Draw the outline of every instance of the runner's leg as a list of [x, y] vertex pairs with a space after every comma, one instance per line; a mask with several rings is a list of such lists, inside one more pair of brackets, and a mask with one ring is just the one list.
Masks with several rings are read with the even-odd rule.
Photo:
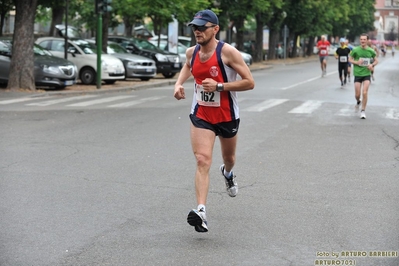
[[199, 204], [207, 205], [206, 204], [209, 186], [209, 171], [211, 166], [212, 160], [212, 155], [215, 139], [216, 137], [214, 132], [208, 129], [198, 128], [193, 125], [192, 124], [190, 130], [192, 149], [194, 154], [197, 162], [197, 166], [195, 176], [195, 186], [197, 202]]

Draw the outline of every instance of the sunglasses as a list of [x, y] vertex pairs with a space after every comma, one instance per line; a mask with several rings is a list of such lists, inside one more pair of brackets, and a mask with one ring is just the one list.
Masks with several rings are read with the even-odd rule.
[[211, 28], [217, 26], [217, 25], [206, 26], [202, 26], [192, 25], [191, 27], [193, 31], [197, 31], [197, 30], [201, 32], [203, 32], [207, 30], [209, 28]]

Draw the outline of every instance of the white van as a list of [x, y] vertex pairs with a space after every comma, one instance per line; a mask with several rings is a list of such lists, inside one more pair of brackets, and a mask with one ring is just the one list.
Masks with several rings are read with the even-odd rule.
[[[84, 40], [76, 39], [70, 39], [68, 42], [68, 59], [78, 67], [79, 78], [83, 84], [96, 84], [97, 64], [97, 48], [95, 45]], [[119, 80], [125, 80], [125, 69], [121, 60], [113, 56], [106, 54], [101, 54], [101, 79], [107, 84], [112, 84]], [[39, 45], [48, 50], [55, 56], [64, 58], [65, 48], [65, 39], [54, 37], [43, 37], [37, 39], [35, 42]]]

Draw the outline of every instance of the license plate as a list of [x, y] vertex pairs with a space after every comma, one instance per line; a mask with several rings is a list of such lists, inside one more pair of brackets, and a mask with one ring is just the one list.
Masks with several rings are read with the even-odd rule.
[[146, 72], [151, 72], [152, 74], [153, 70], [151, 69], [146, 69]]
[[180, 68], [180, 63], [175, 63], [174, 66], [176, 68]]
[[64, 83], [64, 85], [68, 86], [69, 85], [73, 85], [74, 83], [74, 81], [72, 80], [66, 80]]
[[118, 69], [115, 71], [115, 74], [121, 74], [122, 72], [122, 70]]

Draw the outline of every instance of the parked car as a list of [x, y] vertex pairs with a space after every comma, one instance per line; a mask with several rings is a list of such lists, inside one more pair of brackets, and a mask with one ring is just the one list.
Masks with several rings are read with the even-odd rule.
[[[194, 45], [191, 45], [191, 37], [182, 36], [178, 36], [178, 42], [187, 47], [190, 47]], [[167, 41], [169, 36], [161, 34], [163, 35], [160, 35], [161, 41]], [[157, 41], [159, 37], [157, 35], [150, 38], [149, 37], [149, 41]]]
[[[186, 51], [188, 47], [183, 45], [183, 44], [179, 42], [177, 48], [177, 52], [179, 55], [182, 63], [186, 62]], [[168, 41], [166, 40], [160, 40], [159, 48], [166, 51], [169, 51]], [[158, 40], [150, 40], [151, 43], [158, 47]]]
[[[144, 81], [148, 81], [151, 78], [155, 77], [156, 73], [156, 65], [155, 61], [146, 57], [141, 56], [129, 53], [125, 48], [118, 44], [112, 41], [108, 41], [107, 49], [107, 53], [118, 58], [123, 62], [125, 69], [125, 78], [138, 78]], [[87, 40], [88, 42], [95, 43], [95, 40]]]
[[170, 78], [174, 77], [176, 73], [180, 72], [182, 67], [182, 63], [180, 58], [178, 54], [168, 52], [160, 49], [148, 41], [143, 39], [139, 39], [132, 37], [128, 38], [119, 36], [109, 36], [108, 40], [118, 43], [131, 53], [143, 56], [151, 59], [156, 62], [157, 69], [157, 73], [161, 73], [165, 78]]
[[241, 51], [238, 52], [240, 52], [243, 59], [245, 63], [249, 66], [253, 63], [253, 59], [251, 54]]
[[[55, 25], [55, 30], [58, 36], [60, 37], [64, 37], [66, 32], [68, 38], [77, 38], [82, 39], [81, 31], [78, 29], [72, 26], [68, 25], [68, 27], [64, 27], [66, 26], [62, 24], [57, 24], [59, 25]], [[67, 28], [67, 32], [66, 30]]]
[[[35, 85], [38, 87], [54, 88], [61, 89], [76, 83], [77, 77], [77, 68], [75, 64], [67, 60], [53, 56], [52, 54], [38, 45], [34, 44], [33, 51], [34, 49], [34, 71]], [[12, 41], [4, 40], [0, 40], [0, 82], [7, 83], [9, 77], [11, 57], [12, 57]]]
[[[81, 39], [69, 39], [67, 50], [69, 55], [68, 59], [77, 65], [80, 80], [84, 84], [93, 84], [96, 82], [97, 66], [97, 47], [93, 44]], [[125, 79], [125, 70], [122, 61], [112, 55], [102, 54], [101, 57], [101, 79], [107, 84], [112, 84], [119, 80]], [[58, 57], [64, 58], [65, 39], [54, 37], [44, 37], [36, 39], [36, 43], [48, 50], [54, 55]]]

